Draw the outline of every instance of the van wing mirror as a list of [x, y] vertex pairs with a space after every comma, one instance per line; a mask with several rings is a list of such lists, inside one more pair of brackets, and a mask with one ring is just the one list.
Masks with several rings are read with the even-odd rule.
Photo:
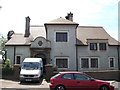
[[42, 70], [42, 66], [40, 69]]

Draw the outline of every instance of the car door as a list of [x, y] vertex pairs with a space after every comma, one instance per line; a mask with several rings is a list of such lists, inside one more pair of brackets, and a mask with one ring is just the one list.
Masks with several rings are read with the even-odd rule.
[[73, 75], [72, 73], [67, 73], [62, 76], [61, 84], [63, 84], [67, 89], [68, 90], [74, 90], [75, 87], [76, 89], [76, 80], [74, 80]]
[[98, 88], [97, 84], [94, 79], [92, 79], [88, 76], [84, 74], [82, 74], [76, 73], [78, 74], [74, 74], [74, 78], [77, 84], [77, 87], [79, 87], [79, 90], [97, 90], [97, 86]]

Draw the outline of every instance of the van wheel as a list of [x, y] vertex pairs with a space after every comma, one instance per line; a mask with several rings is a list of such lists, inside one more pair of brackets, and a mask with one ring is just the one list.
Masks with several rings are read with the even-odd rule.
[[24, 81], [20, 81], [20, 84], [24, 83], [22, 82]]
[[57, 90], [66, 90], [65, 86], [61, 85], [59, 85], [54, 89]]

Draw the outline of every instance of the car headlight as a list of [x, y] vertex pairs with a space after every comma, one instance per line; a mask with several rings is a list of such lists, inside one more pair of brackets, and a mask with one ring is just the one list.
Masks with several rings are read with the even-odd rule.
[[111, 81], [113, 82], [110, 82], [110, 86], [116, 87], [115, 86], [115, 81]]

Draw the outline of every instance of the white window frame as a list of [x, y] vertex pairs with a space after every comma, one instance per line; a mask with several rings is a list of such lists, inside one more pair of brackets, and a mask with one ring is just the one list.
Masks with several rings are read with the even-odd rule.
[[[108, 62], [109, 60], [109, 68], [115, 68], [115, 57], [109, 57], [108, 60], [109, 58]], [[113, 67], [110, 67], [110, 58], [113, 58]]]
[[[98, 48], [98, 43], [96, 42], [92, 42], [90, 43], [89, 44], [89, 50], [92, 51], [97, 51], [99, 47]], [[91, 44], [93, 44], [95, 48], [96, 45], [96, 49], [94, 48], [95, 49], [91, 49]]]
[[[89, 69], [90, 67], [90, 62], [89, 61], [90, 61], [89, 58], [90, 57], [80, 57], [80, 68], [85, 69]], [[88, 68], [82, 68], [82, 58], [88, 58], [88, 64], [89, 63], [88, 66], [89, 64]]]
[[[101, 42], [99, 44], [99, 51], [105, 51], [107, 50], [107, 43]], [[105, 46], [106, 49], [102, 49], [100, 50], [100, 44], [106, 44], [106, 48]]]
[[[99, 69], [100, 66], [99, 61], [99, 57], [80, 57], [80, 68], [83, 69]], [[89, 67], [87, 68], [82, 68], [81, 58], [82, 59], [83, 58], [88, 58], [89, 65], [88, 63]], [[98, 60], [98, 67], [96, 68], [91, 67], [91, 58], [97, 58]]]
[[56, 59], [67, 59], [68, 67], [66, 68], [57, 68], [60, 69], [68, 69], [69, 67], [69, 57], [55, 57], [55, 63], [54, 63], [57, 67], [56, 63]]
[[[22, 60], [22, 56], [20, 55], [16, 55], [15, 58], [15, 65], [20, 65], [22, 61], [21, 60]], [[17, 56], [21, 56], [20, 57], [20, 64], [17, 64]]]
[[[56, 42], [56, 33], [60, 33], [58, 32], [63, 33], [61, 32], [66, 33], [67, 33], [67, 41], [66, 42], [70, 42], [69, 41], [69, 32], [66, 30], [60, 30], [62, 31], [58, 30], [57, 32], [57, 29], [54, 33], [54, 41], [57, 43], [59, 43], [59, 42]], [[65, 43], [65, 42], [61, 42], [60, 40], [60, 44], [61, 43]]]
[[[95, 69], [93, 68], [98, 69], [99, 67], [99, 57], [90, 57], [90, 62], [89, 60], [90, 64], [90, 68]], [[98, 62], [98, 67], [97, 68], [93, 67], [91, 67], [91, 59], [93, 58], [97, 58]]]

